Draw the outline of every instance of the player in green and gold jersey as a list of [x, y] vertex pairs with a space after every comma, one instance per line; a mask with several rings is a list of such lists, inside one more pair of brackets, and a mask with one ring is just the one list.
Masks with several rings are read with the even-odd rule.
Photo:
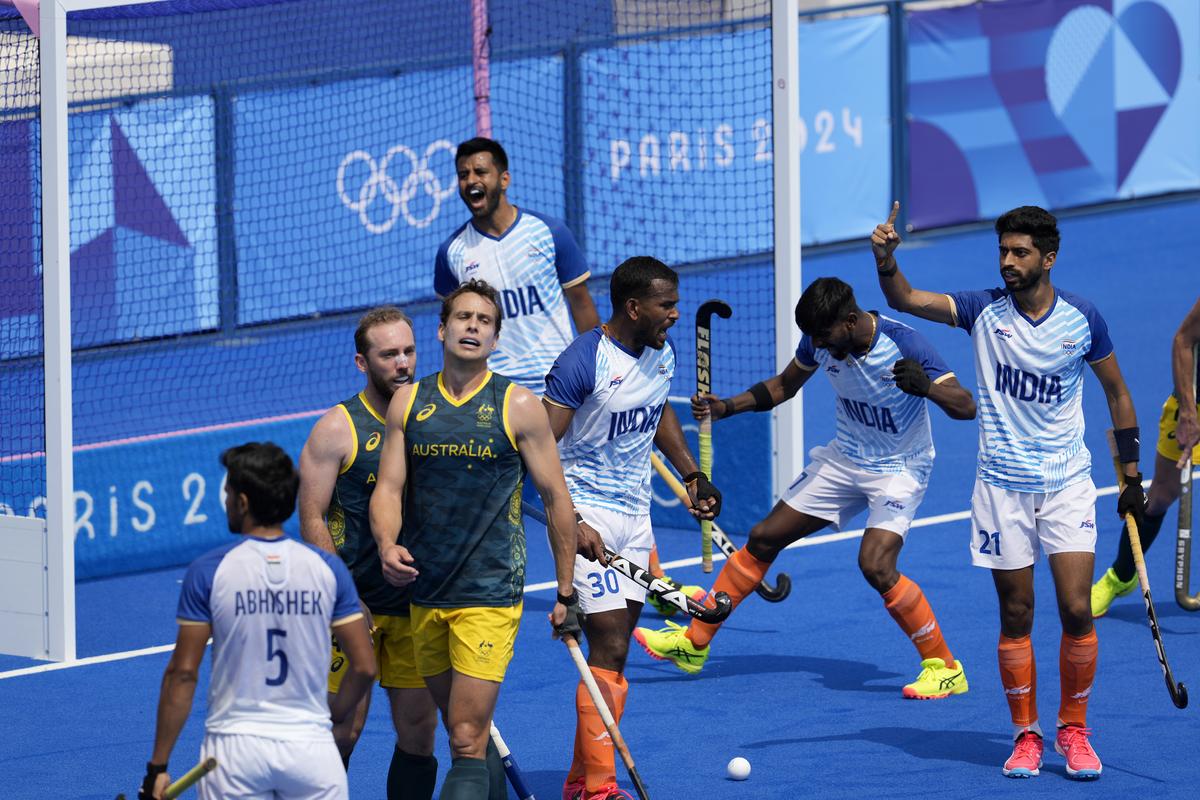
[[[366, 378], [363, 390], [329, 410], [317, 421], [301, 454], [299, 507], [302, 537], [309, 543], [339, 555], [349, 567], [372, 632], [380, 685], [387, 691], [397, 739], [387, 778], [388, 800], [428, 800], [433, 794], [438, 767], [432, 751], [437, 721], [436, 706], [416, 668], [409, 613], [409, 591], [390, 585], [384, 578], [376, 544], [369, 527], [368, 505], [377, 480], [387, 410], [395, 390], [412, 383], [417, 356], [411, 320], [397, 307], [379, 307], [366, 312], [355, 331], [356, 365]], [[332, 731], [343, 760], [347, 765], [365, 722], [370, 702], [369, 692], [353, 717]], [[328, 687], [331, 697], [337, 692], [347, 662], [335, 640]]]
[[557, 635], [579, 633], [578, 600], [572, 585], [576, 551], [592, 559], [603, 557], [599, 537], [580, 535], [547, 415], [539, 400], [528, 390], [488, 370], [487, 359], [497, 344], [501, 325], [501, 308], [496, 290], [482, 281], [468, 281], [444, 297], [439, 332], [444, 358], [444, 370], [398, 390], [389, 409], [377, 487], [370, 502], [370, 520], [387, 580], [398, 587], [412, 584], [412, 617], [418, 670], [432, 692], [449, 732], [453, 763], [439, 795], [444, 800], [481, 800], [488, 796], [488, 772], [485, 759], [491, 721], [501, 683], [510, 660], [522, 610], [525, 570], [525, 543], [521, 509], [522, 484], [527, 471], [545, 504], [559, 596], [550, 617]]

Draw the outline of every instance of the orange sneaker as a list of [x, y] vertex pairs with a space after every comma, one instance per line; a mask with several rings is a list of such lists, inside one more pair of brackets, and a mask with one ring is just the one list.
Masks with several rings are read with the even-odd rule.
[[1068, 725], [1058, 729], [1055, 744], [1055, 750], [1066, 758], [1066, 770], [1069, 777], [1078, 780], [1094, 780], [1100, 777], [1102, 770], [1101, 762], [1088, 740], [1091, 734], [1091, 729], [1073, 725]]

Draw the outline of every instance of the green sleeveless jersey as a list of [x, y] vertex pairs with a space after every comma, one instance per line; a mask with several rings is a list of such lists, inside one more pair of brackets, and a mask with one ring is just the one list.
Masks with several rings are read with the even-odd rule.
[[360, 393], [337, 406], [345, 415], [351, 427], [353, 452], [349, 462], [342, 470], [336, 482], [327, 515], [327, 526], [339, 555], [349, 568], [360, 597], [373, 614], [408, 615], [408, 588], [399, 589], [386, 582], [382, 574], [378, 550], [369, 526], [369, 501], [376, 484], [385, 426], [384, 419], [368, 406], [364, 395]]
[[405, 411], [404, 428], [408, 471], [402, 530], [403, 542], [412, 554], [419, 574], [413, 588], [412, 603], [432, 607], [506, 607], [522, 602], [526, 557], [521, 508], [521, 495], [525, 469], [508, 422], [509, 404], [514, 385], [509, 379], [489, 372], [482, 385], [471, 395], [459, 401], [451, 400], [443, 385], [440, 372], [417, 382]]

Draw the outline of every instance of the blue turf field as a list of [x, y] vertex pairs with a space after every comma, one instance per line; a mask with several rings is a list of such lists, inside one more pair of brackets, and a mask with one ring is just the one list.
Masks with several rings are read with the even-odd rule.
[[[967, 695], [933, 703], [903, 702], [898, 690], [916, 674], [917, 658], [854, 567], [855, 539], [787, 551], [778, 564], [797, 580], [792, 597], [776, 607], [751, 597], [719, 635], [707, 670], [693, 679], [635, 653], [630, 656], [631, 698], [622, 728], [655, 800], [695, 797], [1116, 797], [1196, 798], [1200, 777], [1195, 751], [1200, 697], [1184, 712], [1169, 704], [1139, 600], [1126, 597], [1098, 626], [1102, 652], [1091, 717], [1106, 773], [1097, 786], [1066, 781], [1060, 758], [1049, 753], [1043, 776], [1023, 783], [1002, 778], [998, 767], [1008, 753], [1008, 716], [996, 669], [997, 608], [988, 574], [967, 565], [968, 524], [960, 519], [914, 530], [900, 566], [926, 590], [956, 655], [966, 663], [972, 689]], [[165, 653], [30, 675], [0, 675], [0, 768], [7, 798], [108, 798], [134, 788], [150, 749], [155, 704]], [[1144, 431], [1152, 430], [1169, 384], [1167, 349], [1171, 333], [1200, 290], [1190, 252], [1198, 201], [1192, 199], [1068, 217], [1054, 283], [1091, 298], [1108, 320]], [[544, 618], [551, 599], [548, 591], [531, 592], [515, 658], [496, 718], [541, 800], [556, 798], [570, 758], [574, 671], [561, 645], [550, 642]], [[81, 658], [170, 643], [180, 569], [82, 583], [77, 590]], [[126, 380], [101, 393], [105, 374], [140, 375], [153, 366], [166, 387], [184, 383], [184, 361], [148, 350], [128, 363], [89, 362], [95, 408], [118, 409], [96, 440], [264, 416], [248, 397], [201, 382], [194, 385], [195, 403], [174, 404], [159, 414], [129, 414], [145, 384]], [[994, 235], [972, 230], [916, 239], [901, 250], [901, 264], [918, 288], [953, 290], [994, 285]], [[304, 374], [299, 358], [320, 337], [347, 337], [345, 322], [262, 336], [242, 343], [261, 377], [281, 386], [303, 384], [304, 394], [281, 393], [270, 414], [309, 409], [313, 393], [341, 397], [355, 377], [349, 370], [336, 381]], [[1200, 692], [1200, 616], [1178, 610], [1170, 597], [1173, 509], [1149, 563], [1167, 648], [1176, 675]], [[939, 459], [921, 516], [965, 511], [969, 499], [976, 435], [974, 423], [953, 423], [934, 413]], [[1057, 703], [1058, 628], [1047, 569], [1039, 566], [1036, 633], [1043, 722], [1050, 726]], [[380, 798], [391, 746], [385, 704], [377, 702], [350, 773], [354, 797]], [[806, 257], [805, 276], [837, 274], [854, 284], [864, 307], [881, 305], [864, 247]], [[1097, 485], [1112, 485], [1102, 432], [1108, 424], [1100, 385], [1088, 378], [1085, 403]], [[805, 389], [807, 443], [811, 446], [830, 438], [830, 396], [824, 381]], [[969, 386], [974, 384], [965, 334], [917, 322]], [[1100, 497], [1099, 568], [1113, 558], [1118, 530], [1112, 494]], [[540, 527], [530, 525], [530, 583], [549, 580], [552, 574]], [[659, 531], [664, 560], [695, 555], [694, 532]], [[202, 697], [173, 759], [177, 768], [193, 760], [201, 733]], [[735, 754], [749, 757], [755, 771], [745, 784], [724, 780], [724, 763]], [[702, 275], [682, 288], [693, 303], [716, 285]], [[739, 344], [726, 339], [716, 357], [736, 362]], [[696, 566], [671, 571], [688, 582], [705, 582]], [[726, 394], [751, 382], [739, 373], [717, 389]], [[32, 662], [0, 657], [0, 671], [27, 666]]]

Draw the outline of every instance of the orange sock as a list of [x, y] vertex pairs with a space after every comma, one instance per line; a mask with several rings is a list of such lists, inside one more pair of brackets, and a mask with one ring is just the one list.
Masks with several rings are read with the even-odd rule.
[[650, 550], [648, 570], [655, 578], [662, 578], [664, 573], [661, 567], [657, 550], [657, 546], [656, 545]]
[[1064, 633], [1061, 638], [1060, 651], [1060, 695], [1059, 724], [1086, 727], [1087, 706], [1095, 676], [1098, 656], [1098, 639], [1094, 628], [1084, 637], [1073, 637]]
[[[574, 757], [567, 779], [568, 783], [583, 776], [589, 792], [597, 791], [602, 784], [616, 781], [614, 747], [603, 721], [586, 688], [581, 681], [578, 686], [576, 695], [577, 723]], [[615, 720], [619, 722], [622, 716], [628, 691], [628, 684], [624, 676], [617, 672], [596, 667], [590, 667], [601, 693]]]
[[1029, 727], [1037, 721], [1036, 697], [1036, 668], [1031, 641], [1028, 635], [1015, 639], [1000, 635], [998, 647], [998, 657], [1000, 674], [1010, 709], [1013, 724], [1018, 727]]
[[932, 609], [918, 584], [901, 575], [897, 583], [882, 595], [887, 610], [899, 626], [909, 637], [917, 649], [922, 659], [941, 658], [947, 667], [954, 667], [955, 661], [945, 641]]
[[[750, 554], [744, 546], [735, 552], [727, 561], [718, 576], [710, 594], [724, 591], [729, 595], [734, 609], [749, 594], [753, 591], [762, 580], [770, 566], [768, 562], [761, 561]], [[687, 637], [698, 649], [708, 645], [721, 624], [704, 623], [693, 619], [687, 631]]]

